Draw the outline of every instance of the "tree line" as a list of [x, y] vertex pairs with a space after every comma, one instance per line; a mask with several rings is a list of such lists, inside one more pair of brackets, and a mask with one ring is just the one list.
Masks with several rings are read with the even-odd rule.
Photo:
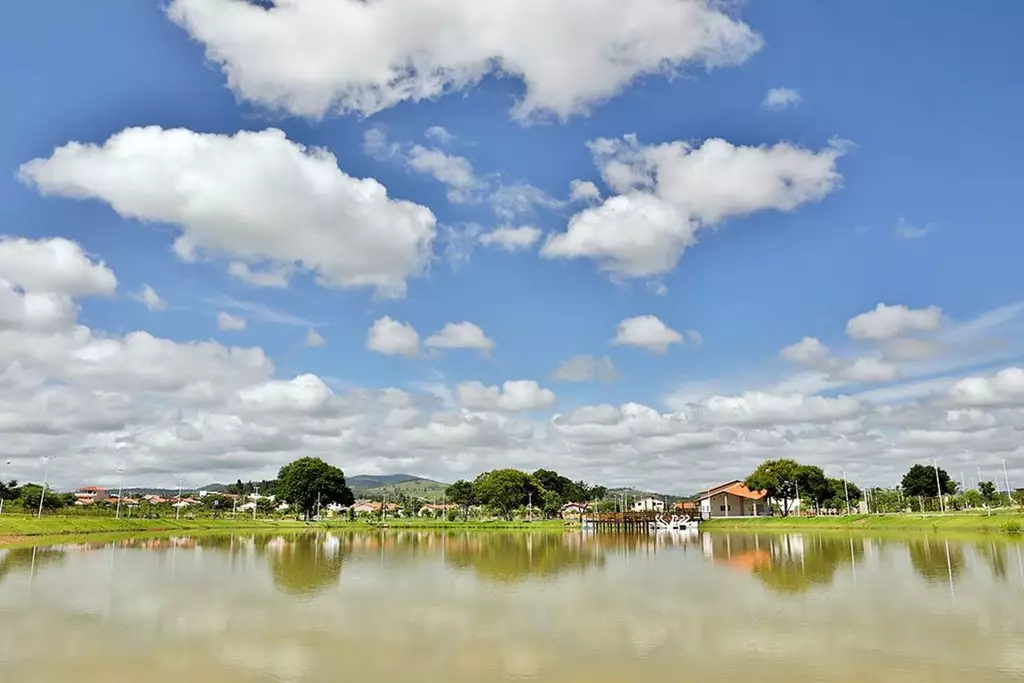
[[536, 509], [545, 517], [554, 517], [566, 503], [586, 504], [603, 498], [608, 494], [605, 487], [572, 480], [552, 470], [540, 469], [530, 473], [515, 469], [497, 469], [479, 474], [473, 481], [458, 480], [446, 488], [446, 499], [462, 508], [465, 518], [471, 506], [482, 505], [490, 508], [507, 519], [511, 519], [515, 511], [528, 506]]
[[751, 490], [765, 492], [767, 497], [776, 503], [780, 514], [786, 516], [795, 508], [795, 500], [817, 512], [853, 509], [865, 500], [871, 512], [897, 512], [918, 507], [922, 510], [946, 507], [957, 509], [993, 505], [1024, 504], [1024, 494], [1017, 492], [1010, 494], [998, 492], [996, 486], [990, 481], [979, 482], [978, 488], [961, 491], [958, 483], [941, 466], [914, 464], [903, 477], [899, 486], [890, 489], [874, 488], [864, 490], [854, 482], [844, 478], [828, 477], [820, 467], [802, 464], [792, 459], [765, 460], [743, 482]]

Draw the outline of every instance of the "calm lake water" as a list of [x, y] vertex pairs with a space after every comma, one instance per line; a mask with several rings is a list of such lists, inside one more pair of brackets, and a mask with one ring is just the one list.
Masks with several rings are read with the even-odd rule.
[[0, 670], [5, 681], [58, 683], [312, 681], [475, 682], [521, 680], [567, 683], [692, 680], [714, 682], [872, 681], [973, 682], [1024, 680], [1024, 568], [1021, 545], [1001, 541], [891, 540], [853, 536], [702, 534], [651, 537], [567, 534], [390, 532], [182, 538], [0, 550]]

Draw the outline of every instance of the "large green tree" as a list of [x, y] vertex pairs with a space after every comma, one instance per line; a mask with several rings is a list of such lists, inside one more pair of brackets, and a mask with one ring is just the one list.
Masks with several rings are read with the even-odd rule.
[[513, 511], [525, 505], [532, 499], [534, 503], [543, 501], [544, 490], [530, 474], [514, 469], [501, 469], [483, 473], [473, 483], [474, 494], [479, 502], [493, 508], [506, 518], [511, 519]]
[[446, 487], [445, 494], [446, 500], [461, 507], [463, 511], [463, 515], [464, 519], [468, 519], [468, 510], [470, 506], [476, 504], [477, 502], [473, 483], [465, 480], [459, 480]]
[[996, 486], [990, 481], [979, 482], [979, 490], [981, 495], [985, 502], [993, 502], [996, 498]]
[[347, 485], [343, 471], [318, 458], [305, 457], [294, 461], [281, 468], [278, 475], [277, 493], [308, 519], [316, 508], [319, 496], [321, 505], [335, 504], [350, 505], [354, 503], [353, 493]]
[[778, 503], [783, 516], [789, 515], [790, 503], [796, 497], [797, 481], [803, 466], [791, 459], [765, 460], [744, 482], [747, 487], [755, 491], [761, 490], [765, 491], [767, 496]]
[[[902, 489], [905, 496], [937, 497], [940, 492], [940, 485], [942, 494], [954, 494], [956, 490], [956, 484], [945, 470], [930, 465], [914, 464], [904, 476], [901, 483]], [[938, 482], [936, 476], [936, 470], [938, 474]]]
[[796, 474], [796, 481], [800, 498], [815, 504], [819, 507], [823, 507], [825, 502], [832, 496], [833, 491], [826, 476], [821, 468], [816, 466], [800, 466]]

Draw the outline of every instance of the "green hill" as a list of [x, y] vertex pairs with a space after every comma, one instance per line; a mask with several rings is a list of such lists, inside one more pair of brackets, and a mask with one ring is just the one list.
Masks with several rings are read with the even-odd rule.
[[347, 478], [347, 483], [357, 498], [380, 498], [386, 495], [391, 498], [396, 498], [402, 495], [414, 498], [424, 498], [430, 500], [441, 498], [447, 484], [424, 478], [407, 475], [357, 475]]

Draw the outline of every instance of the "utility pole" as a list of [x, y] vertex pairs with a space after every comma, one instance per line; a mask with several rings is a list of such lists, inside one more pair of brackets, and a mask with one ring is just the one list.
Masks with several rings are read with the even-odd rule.
[[253, 508], [253, 520], [255, 521], [257, 516], [257, 512], [259, 496], [259, 487], [255, 485], [254, 489]]
[[943, 493], [940, 479], [939, 474], [939, 470], [937, 464], [937, 460], [933, 460], [933, 465], [935, 472], [937, 486], [937, 490], [940, 504], [940, 511], [943, 515], [945, 511], [944, 508]]
[[118, 468], [118, 472], [120, 476], [119, 488], [118, 493], [118, 500], [116, 510], [115, 519], [119, 519], [121, 506], [121, 502], [123, 493], [124, 469], [122, 468]]
[[532, 490], [528, 494], [528, 512], [529, 520], [532, 524]]
[[1010, 488], [1007, 472], [1005, 459], [1002, 459], [1002, 465], [1004, 473], [1004, 479], [1006, 487], [1007, 495], [1010, 500], [1012, 505], [1012, 492]]
[[800, 505], [800, 501], [799, 486], [798, 482], [794, 480], [795, 485], [796, 489], [796, 502], [798, 511], [803, 507]]
[[843, 474], [844, 486], [846, 502], [847, 512], [848, 516], [851, 512], [848, 485], [846, 472], [844, 470]]
[[183, 481], [180, 477], [178, 480], [178, 492], [176, 504], [175, 506], [176, 514], [175, 516], [176, 520], [180, 518], [180, 513], [182, 502], [182, 491]]
[[53, 454], [46, 457], [46, 464], [44, 470], [44, 476], [42, 488], [40, 496], [40, 501], [38, 511], [37, 518], [41, 519], [45, 495], [47, 490], [48, 476], [48, 471], [50, 463], [57, 455]]

